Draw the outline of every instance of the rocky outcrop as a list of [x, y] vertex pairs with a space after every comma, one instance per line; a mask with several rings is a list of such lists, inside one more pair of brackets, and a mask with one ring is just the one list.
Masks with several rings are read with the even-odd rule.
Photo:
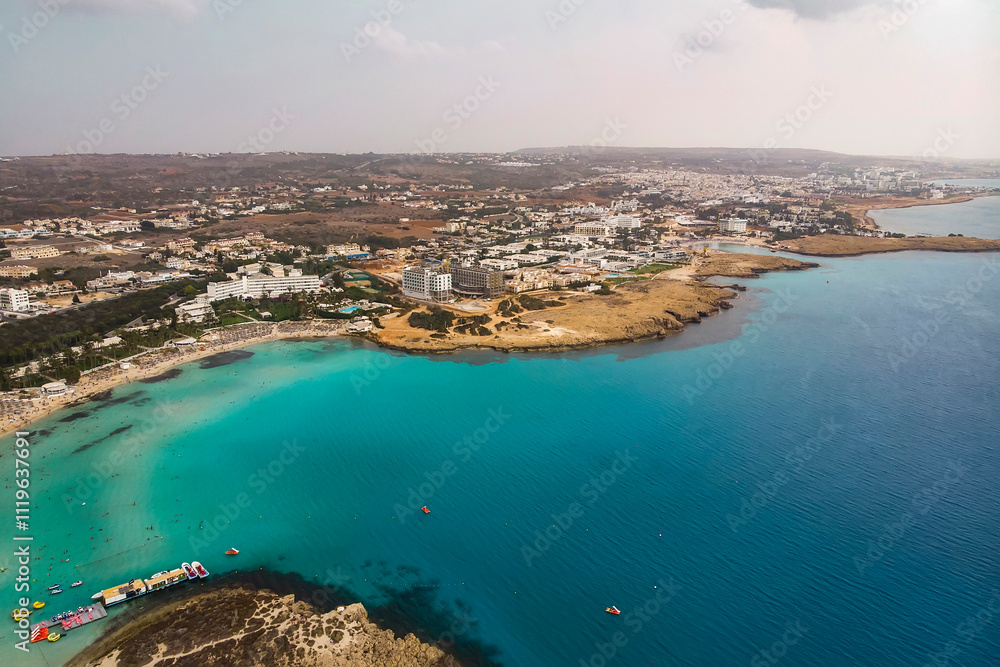
[[255, 667], [460, 667], [456, 660], [438, 648], [422, 642], [411, 633], [401, 638], [371, 622], [363, 605], [355, 604], [323, 614], [291, 595], [282, 597], [268, 591], [226, 588], [163, 606], [126, 623], [83, 651], [67, 664], [76, 667], [230, 667], [234, 665]]

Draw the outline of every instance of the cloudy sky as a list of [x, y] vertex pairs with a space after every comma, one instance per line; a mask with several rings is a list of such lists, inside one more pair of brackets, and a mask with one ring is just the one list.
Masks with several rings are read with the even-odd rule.
[[0, 7], [0, 155], [20, 155], [70, 152], [232, 152], [254, 150], [294, 150], [324, 152], [506, 151], [526, 147], [576, 145], [604, 141], [623, 146], [808, 147], [860, 154], [919, 155], [933, 149], [948, 157], [1000, 158], [1000, 3], [995, 0], [670, 0], [76, 0], [5, 0]]

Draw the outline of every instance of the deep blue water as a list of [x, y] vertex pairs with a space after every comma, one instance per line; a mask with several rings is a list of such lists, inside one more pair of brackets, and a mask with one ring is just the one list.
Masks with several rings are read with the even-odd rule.
[[[428, 359], [391, 354], [346, 340], [261, 345], [249, 359], [206, 370], [192, 363], [174, 380], [116, 389], [117, 405], [88, 403], [84, 416], [57, 415], [37, 425], [32, 453], [37, 501], [31, 523], [43, 560], [33, 562], [38, 587], [84, 578], [83, 592], [60, 595], [62, 606], [77, 606], [99, 588], [196, 558], [212, 571], [265, 568], [347, 586], [372, 607], [411, 587], [430, 594], [442, 612], [475, 618], [475, 629], [457, 634], [498, 648], [498, 661], [515, 667], [599, 665], [619, 639], [608, 665], [712, 665], [771, 664], [760, 651], [791, 665], [923, 665], [954, 641], [952, 665], [1000, 665], [1000, 604], [1000, 451], [1000, 254], [901, 253], [848, 259], [821, 259], [822, 268], [749, 281], [743, 305], [667, 341], [552, 356], [507, 356], [484, 352]], [[5, 630], [0, 663], [58, 664], [99, 630], [78, 630], [22, 659]], [[965, 621], [984, 610], [992, 619], [970, 638]], [[0, 575], [0, 589], [12, 608], [12, 571]], [[230, 545], [242, 550], [234, 560], [222, 555]], [[623, 610], [618, 618], [604, 613], [608, 604]], [[13, 466], [6, 447], [0, 465]], [[131, 431], [101, 438], [132, 423]]]

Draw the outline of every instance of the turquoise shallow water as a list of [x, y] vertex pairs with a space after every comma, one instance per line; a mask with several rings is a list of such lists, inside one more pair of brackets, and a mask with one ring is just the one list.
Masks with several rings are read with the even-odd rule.
[[[822, 268], [752, 280], [742, 306], [666, 341], [580, 353], [527, 357], [479, 353], [429, 359], [391, 354], [347, 340], [262, 344], [248, 357], [211, 369], [187, 364], [173, 380], [118, 388], [110, 401], [91, 403], [38, 424], [32, 448], [37, 585], [83, 579], [88, 583], [46, 608], [81, 605], [93, 590], [197, 558], [211, 571], [264, 568], [346, 587], [372, 607], [389, 604], [404, 610], [415, 595], [427, 595], [460, 636], [495, 648], [498, 663], [531, 666], [798, 664], [802, 665], [923, 665], [954, 642], [951, 665], [1000, 665], [1000, 601], [1000, 455], [997, 448], [1000, 423], [1000, 255], [902, 254], [822, 261]], [[10, 630], [3, 632], [0, 664], [58, 664], [99, 631], [75, 630], [57, 644], [38, 646], [27, 659], [12, 650]], [[992, 618], [973, 634], [963, 622], [985, 610]], [[0, 574], [0, 590], [12, 608], [12, 572]], [[0, 502], [13, 508], [12, 490], [4, 489]], [[603, 613], [613, 603], [624, 612], [619, 618]], [[242, 550], [236, 559], [222, 555], [230, 545]], [[6, 446], [0, 466], [13, 466]]]

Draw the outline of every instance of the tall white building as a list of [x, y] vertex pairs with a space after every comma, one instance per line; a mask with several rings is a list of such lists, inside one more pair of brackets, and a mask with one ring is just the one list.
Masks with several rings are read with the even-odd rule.
[[402, 273], [402, 290], [405, 296], [416, 299], [440, 302], [448, 301], [452, 295], [452, 276], [448, 273], [443, 273], [431, 268], [417, 267], [405, 267]]
[[28, 310], [29, 306], [29, 293], [24, 290], [9, 288], [0, 289], [0, 310], [4, 311], [19, 312]]
[[722, 219], [718, 221], [718, 231], [726, 233], [734, 233], [745, 234], [747, 231], [748, 220], [744, 219], [733, 218], [731, 219]]

